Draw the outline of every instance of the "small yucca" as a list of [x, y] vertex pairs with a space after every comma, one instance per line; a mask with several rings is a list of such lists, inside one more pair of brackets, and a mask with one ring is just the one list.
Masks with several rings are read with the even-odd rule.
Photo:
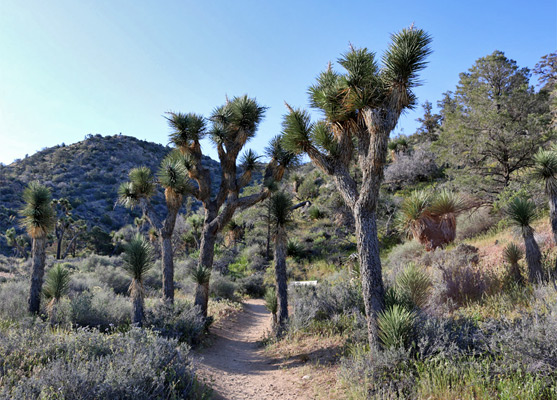
[[416, 307], [423, 308], [427, 303], [432, 285], [431, 279], [427, 273], [411, 262], [396, 278], [396, 287], [401, 295], [410, 299]]
[[273, 287], [270, 287], [266, 290], [264, 298], [265, 302], [265, 306], [268, 311], [272, 314], [273, 318], [273, 322], [276, 323], [277, 314], [278, 308], [278, 303], [276, 291], [276, 289], [273, 285]]
[[211, 275], [211, 270], [201, 265], [199, 265], [189, 270], [189, 274], [192, 279], [196, 284], [201, 285], [205, 285], [209, 283]]
[[415, 315], [414, 313], [399, 305], [396, 304], [387, 309], [379, 315], [377, 322], [379, 330], [379, 338], [383, 345], [387, 348], [408, 346], [412, 337]]

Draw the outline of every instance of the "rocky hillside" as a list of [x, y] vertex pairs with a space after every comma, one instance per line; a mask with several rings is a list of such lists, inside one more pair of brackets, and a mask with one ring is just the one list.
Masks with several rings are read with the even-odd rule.
[[[128, 173], [131, 168], [144, 165], [155, 171], [163, 157], [170, 151], [169, 147], [122, 135], [107, 136], [95, 135], [88, 135], [85, 140], [71, 145], [60, 145], [45, 149], [24, 159], [18, 160], [7, 166], [0, 166], [0, 233], [17, 224], [18, 211], [23, 205], [21, 195], [24, 188], [29, 181], [37, 180], [51, 188], [54, 198], [67, 197], [73, 206], [73, 214], [87, 221], [89, 228], [96, 225], [109, 232], [132, 222], [134, 217], [140, 215], [137, 210], [132, 213], [120, 206], [115, 207], [118, 185], [127, 180]], [[217, 189], [220, 182], [219, 164], [206, 156], [205, 163], [214, 176], [213, 184]], [[163, 216], [165, 208], [161, 190], [153, 200], [158, 212]], [[0, 240], [0, 251], [6, 252], [4, 240]]]

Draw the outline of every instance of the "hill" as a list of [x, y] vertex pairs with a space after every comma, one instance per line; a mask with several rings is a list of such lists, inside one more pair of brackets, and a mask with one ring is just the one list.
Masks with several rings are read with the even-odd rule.
[[[86, 221], [89, 227], [98, 226], [109, 232], [132, 222], [135, 217], [140, 215], [138, 209], [131, 212], [122, 207], [115, 207], [118, 185], [127, 180], [128, 171], [132, 168], [145, 165], [155, 172], [163, 158], [172, 148], [123, 135], [106, 136], [98, 135], [87, 135], [85, 140], [69, 145], [60, 145], [44, 149], [31, 156], [18, 160], [7, 166], [0, 166], [0, 233], [13, 226], [22, 231], [17, 223], [18, 211], [23, 205], [21, 195], [24, 188], [30, 181], [37, 180], [44, 184], [52, 190], [53, 198], [68, 198], [73, 206], [74, 215]], [[213, 185], [218, 188], [220, 182], [219, 163], [205, 156], [204, 163], [214, 176]], [[159, 190], [153, 201], [155, 208], [160, 215], [165, 215], [163, 192]], [[2, 240], [0, 244], [0, 252], [7, 253], [6, 243]]]

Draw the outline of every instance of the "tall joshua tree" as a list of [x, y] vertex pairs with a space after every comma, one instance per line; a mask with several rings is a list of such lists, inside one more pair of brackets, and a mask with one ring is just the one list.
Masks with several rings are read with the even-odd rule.
[[[389, 47], [383, 56], [381, 66], [376, 62], [374, 54], [366, 49], [352, 48], [339, 59], [339, 64], [345, 69], [346, 73], [338, 73], [330, 67], [318, 76], [316, 84], [309, 88], [311, 106], [323, 112], [325, 119], [313, 124], [307, 111], [290, 108], [283, 122], [284, 142], [286, 148], [297, 153], [306, 153], [317, 167], [332, 178], [346, 205], [352, 210], [356, 225], [356, 234], [370, 346], [375, 348], [378, 344], [376, 319], [384, 307], [384, 288], [382, 280], [377, 233], [376, 214], [380, 186], [387, 154], [389, 137], [403, 112], [414, 107], [417, 99], [411, 90], [419, 84], [418, 72], [426, 66], [425, 58], [430, 54], [430, 36], [422, 30], [411, 27], [392, 35]], [[361, 174], [361, 181], [356, 180], [349, 170], [354, 159]]]
[[[241, 151], [249, 140], [255, 136], [258, 126], [264, 115], [265, 107], [260, 106], [256, 100], [245, 96], [235, 97], [216, 109], [208, 120], [211, 126], [207, 126], [205, 118], [197, 114], [169, 113], [167, 118], [172, 131], [170, 135], [171, 140], [186, 158], [186, 167], [190, 178], [198, 184], [192, 194], [202, 203], [205, 213], [201, 238], [198, 270], [206, 269], [210, 275], [213, 266], [215, 242], [218, 234], [230, 222], [236, 211], [248, 208], [269, 197], [276, 182], [281, 180], [285, 170], [296, 160], [293, 154], [286, 151], [281, 147], [281, 141], [277, 139], [273, 140], [267, 152], [270, 159], [265, 171], [264, 183], [258, 193], [241, 197], [241, 190], [250, 183], [258, 158], [251, 150], [245, 152], [238, 167], [237, 161]], [[221, 182], [218, 191], [213, 194], [210, 171], [202, 164], [203, 156], [200, 141], [208, 135], [216, 147], [221, 167]], [[204, 316], [207, 316], [207, 298], [196, 297], [196, 305], [200, 306]]]
[[26, 228], [29, 235], [32, 239], [32, 267], [31, 284], [29, 300], [29, 312], [37, 314], [40, 310], [40, 301], [45, 267], [47, 234], [54, 228], [55, 218], [50, 190], [37, 182], [31, 182], [23, 193], [23, 198], [26, 204], [20, 213], [23, 217], [23, 224]]
[[519, 227], [521, 231], [524, 240], [527, 265], [528, 265], [529, 279], [530, 283], [536, 283], [540, 281], [543, 273], [541, 261], [542, 256], [538, 245], [534, 237], [534, 231], [531, 224], [535, 217], [535, 205], [532, 201], [519, 197], [515, 197], [510, 203], [506, 211], [512, 223]]
[[145, 217], [156, 231], [160, 240], [162, 256], [163, 294], [165, 300], [173, 304], [174, 299], [174, 270], [172, 238], [178, 213], [183, 203], [184, 197], [192, 191], [184, 164], [183, 156], [176, 152], [171, 152], [162, 162], [158, 172], [158, 182], [165, 190], [165, 197], [167, 208], [167, 214], [165, 219], [161, 221], [150, 204], [150, 199], [155, 191], [155, 180], [148, 167], [133, 168], [129, 174], [129, 181], [122, 184], [119, 189], [119, 202], [129, 208], [139, 205]]
[[554, 151], [540, 150], [534, 157], [533, 177], [539, 180], [543, 180], [545, 184], [545, 192], [548, 197], [550, 214], [550, 220], [555, 244], [557, 241], [557, 153]]
[[136, 234], [132, 239], [125, 247], [125, 251], [123, 257], [124, 263], [124, 267], [132, 279], [129, 289], [133, 304], [132, 322], [138, 326], [142, 326], [144, 315], [144, 301], [145, 291], [143, 283], [145, 274], [153, 265], [153, 250], [149, 242], [140, 234]]
[[270, 209], [275, 249], [274, 253], [277, 301], [277, 321], [276, 332], [277, 336], [281, 335], [284, 329], [288, 316], [287, 281], [286, 265], [287, 239], [286, 226], [291, 220], [292, 206], [293, 206], [291, 198], [286, 194], [282, 192], [278, 192], [270, 198]]

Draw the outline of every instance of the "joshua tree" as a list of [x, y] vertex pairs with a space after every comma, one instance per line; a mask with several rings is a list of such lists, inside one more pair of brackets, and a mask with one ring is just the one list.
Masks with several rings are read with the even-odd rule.
[[446, 190], [436, 193], [430, 193], [423, 191], [415, 191], [403, 201], [401, 208], [400, 221], [403, 229], [409, 234], [426, 247], [427, 252], [441, 246], [453, 242], [456, 236], [456, 218], [457, 214], [464, 210], [466, 206], [459, 196], [452, 193]]
[[37, 182], [31, 182], [22, 194], [26, 205], [21, 211], [23, 218], [23, 224], [26, 228], [29, 235], [32, 239], [32, 267], [31, 284], [29, 300], [29, 312], [37, 314], [40, 310], [40, 302], [46, 258], [46, 247], [47, 235], [54, 227], [55, 219], [50, 190]]
[[[340, 58], [339, 63], [347, 71], [343, 75], [334, 71], [331, 66], [317, 78], [317, 83], [309, 88], [311, 105], [324, 113], [325, 119], [317, 123], [311, 123], [309, 114], [304, 110], [290, 108], [283, 122], [285, 148], [300, 153], [306, 153], [323, 172], [331, 176], [346, 205], [352, 210], [355, 219], [357, 243], [370, 346], [377, 347], [377, 317], [384, 308], [384, 291], [377, 233], [376, 212], [380, 186], [387, 154], [389, 137], [404, 110], [415, 107], [416, 97], [411, 90], [419, 84], [418, 72], [426, 66], [425, 58], [430, 54], [430, 36], [422, 30], [411, 27], [393, 35], [391, 43], [382, 59], [382, 67], [378, 66], [374, 54], [366, 49], [351, 49]], [[350, 173], [350, 167], [355, 157], [361, 174], [361, 184]]]
[[[232, 98], [215, 110], [209, 119], [211, 127], [207, 127], [205, 120], [201, 115], [169, 112], [167, 119], [172, 130], [170, 139], [187, 159], [186, 165], [189, 175], [198, 185], [192, 194], [202, 203], [205, 213], [201, 238], [198, 269], [212, 271], [214, 255], [214, 247], [217, 236], [230, 221], [236, 212], [252, 206], [269, 197], [276, 181], [281, 180], [285, 170], [296, 160], [295, 156], [282, 148], [280, 140], [275, 137], [267, 151], [270, 161], [266, 168], [264, 183], [258, 193], [241, 197], [241, 190], [250, 183], [253, 171], [256, 167], [258, 157], [250, 150], [244, 153], [238, 169], [237, 162], [240, 153], [248, 141], [255, 136], [259, 124], [266, 110], [253, 99], [246, 96]], [[203, 156], [200, 141], [208, 135], [216, 147], [221, 167], [221, 182], [217, 193], [213, 193], [210, 172], [202, 163]], [[203, 315], [207, 316], [207, 305], [196, 302], [201, 308]]]
[[518, 262], [523, 257], [523, 253], [521, 249], [514, 243], [509, 243], [503, 251], [503, 255], [504, 259], [510, 264], [509, 274], [514, 282], [520, 285], [524, 285], [524, 280], [522, 275], [520, 269]]
[[56, 314], [56, 305], [67, 292], [69, 288], [70, 276], [70, 272], [67, 268], [60, 264], [58, 264], [48, 271], [43, 290], [44, 297], [50, 300], [47, 306], [47, 310], [51, 323], [54, 323], [54, 319]]
[[14, 253], [22, 257], [27, 261], [28, 255], [27, 250], [28, 242], [24, 235], [17, 235], [16, 231], [14, 227], [13, 227], [6, 230], [4, 236], [7, 242], [8, 246], [14, 247]]
[[271, 197], [270, 207], [275, 249], [274, 255], [277, 299], [277, 318], [276, 333], [278, 337], [282, 334], [288, 318], [287, 279], [286, 267], [287, 241], [286, 226], [291, 220], [292, 206], [293, 206], [291, 198], [286, 194], [282, 192], [278, 192]]
[[125, 250], [123, 255], [124, 267], [132, 279], [129, 289], [133, 304], [132, 323], [142, 327], [144, 316], [144, 302], [145, 290], [143, 284], [145, 273], [153, 266], [153, 250], [150, 244], [146, 241], [142, 235], [136, 234], [129, 243], [125, 246]]
[[133, 168], [129, 174], [129, 182], [123, 183], [119, 189], [119, 203], [131, 208], [137, 205], [141, 207], [143, 214], [150, 224], [160, 242], [162, 255], [163, 279], [163, 296], [166, 301], [173, 303], [174, 299], [174, 271], [172, 237], [178, 213], [183, 203], [184, 196], [192, 191], [184, 165], [184, 161], [179, 153], [171, 152], [162, 162], [157, 176], [158, 182], [165, 190], [165, 196], [167, 208], [167, 216], [162, 222], [151, 207], [150, 200], [155, 191], [155, 184], [153, 175], [147, 167]]
[[534, 157], [533, 177], [540, 180], [543, 180], [545, 184], [545, 191], [549, 201], [550, 219], [553, 234], [554, 242], [557, 243], [557, 154], [553, 151], [540, 150]]
[[515, 197], [510, 203], [506, 211], [512, 223], [520, 228], [525, 244], [526, 259], [529, 272], [529, 280], [531, 283], [535, 283], [539, 282], [542, 276], [541, 252], [537, 243], [534, 237], [534, 229], [530, 226], [535, 217], [535, 205], [532, 201], [519, 197]]

